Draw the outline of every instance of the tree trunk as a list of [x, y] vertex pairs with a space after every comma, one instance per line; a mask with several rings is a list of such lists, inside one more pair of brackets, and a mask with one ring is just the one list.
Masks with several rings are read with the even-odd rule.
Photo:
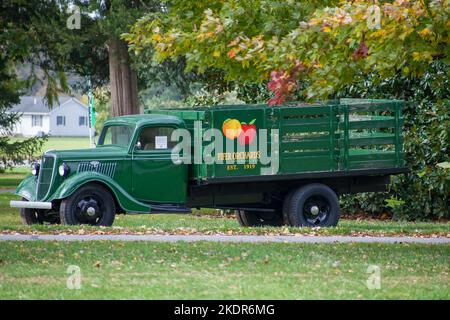
[[130, 58], [125, 42], [117, 38], [113, 38], [108, 41], [109, 55], [109, 68], [111, 88], [112, 114], [113, 117], [117, 116], [140, 113], [138, 101], [137, 76], [135, 71], [131, 69]]

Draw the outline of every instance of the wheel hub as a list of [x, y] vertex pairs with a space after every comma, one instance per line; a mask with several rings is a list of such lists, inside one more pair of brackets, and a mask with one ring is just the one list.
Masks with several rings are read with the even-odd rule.
[[88, 207], [86, 211], [87, 215], [92, 216], [90, 217], [95, 216], [96, 212], [95, 208], [93, 207]]
[[305, 218], [312, 226], [320, 225], [324, 221], [328, 218], [330, 208], [327, 199], [319, 195], [312, 195], [306, 202], [303, 210]]
[[312, 207], [311, 205], [310, 212], [311, 214], [315, 216], [319, 214], [320, 210], [318, 206], [314, 205]]
[[94, 220], [100, 216], [101, 215], [101, 211], [96, 200], [94, 199], [82, 199], [78, 204], [78, 208], [80, 209], [80, 213], [82, 217], [83, 217], [89, 221]]

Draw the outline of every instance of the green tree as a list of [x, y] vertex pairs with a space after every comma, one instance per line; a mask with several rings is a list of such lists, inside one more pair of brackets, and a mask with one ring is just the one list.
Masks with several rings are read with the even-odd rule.
[[[185, 58], [180, 58], [157, 63], [153, 60], [154, 50], [150, 49], [143, 52], [140, 56], [130, 55], [127, 43], [121, 39], [121, 35], [128, 32], [130, 28], [142, 15], [153, 16], [161, 13], [164, 8], [163, 1], [148, 0], [144, 1], [111, 0], [98, 2], [98, 1], [79, 0], [71, 2], [79, 7], [82, 15], [80, 30], [68, 31], [76, 40], [67, 37], [71, 47], [70, 59], [68, 70], [89, 78], [95, 88], [109, 86], [110, 94], [111, 115], [115, 116], [140, 112], [140, 105], [145, 104], [145, 96], [159, 86], [173, 87], [179, 92], [182, 98], [186, 98], [190, 93], [192, 83], [199, 80], [193, 72], [184, 72], [185, 66]], [[86, 87], [82, 85], [82, 90], [87, 91]], [[141, 92], [143, 97], [139, 97]]]
[[393, 2], [353, 1], [341, 1], [337, 7], [327, 7], [334, 1], [313, 3], [306, 1], [264, 1], [229, 0], [212, 4], [208, 1], [198, 1], [186, 4], [182, 1], [173, 1], [168, 14], [148, 16], [140, 20], [126, 38], [136, 52], [147, 46], [153, 46], [160, 61], [182, 55], [186, 57], [188, 69], [196, 67], [201, 71], [213, 67], [223, 70], [227, 79], [252, 82], [273, 81], [272, 91], [279, 97], [271, 103], [280, 103], [298, 89], [296, 79], [308, 82], [302, 93], [305, 98], [312, 99], [328, 97], [352, 82], [360, 74], [378, 73], [382, 77], [390, 77], [398, 72], [420, 77], [432, 61], [443, 60], [448, 63], [449, 0], [419, 1], [398, 0]]
[[[55, 26], [66, 21], [62, 14], [65, 7], [56, 1], [34, 2], [27, 2], [15, 0], [4, 0], [0, 5], [0, 131], [0, 170], [21, 162], [25, 159], [29, 159], [40, 149], [45, 138], [33, 138], [20, 141], [11, 141], [10, 136], [11, 130], [19, 115], [9, 112], [12, 106], [20, 102], [20, 96], [25, 88], [29, 87], [38, 80], [35, 71], [38, 66], [43, 73], [47, 84], [46, 99], [51, 106], [59, 93], [68, 89], [64, 72], [64, 58], [67, 52], [66, 47], [60, 44], [64, 35]], [[15, 67], [28, 63], [31, 67], [31, 72], [28, 79], [19, 79], [15, 72]]]
[[160, 10], [160, 1], [149, 0], [145, 1], [108, 0], [103, 1], [77, 0], [75, 1], [67, 1], [79, 7], [82, 15], [80, 29], [71, 31], [78, 42], [78, 46], [73, 46], [71, 50], [71, 62], [69, 66], [73, 71], [84, 76], [88, 76], [96, 87], [109, 84], [111, 95], [111, 114], [115, 116], [140, 113], [138, 94], [138, 78], [133, 59], [129, 56], [127, 45], [120, 37], [122, 33], [127, 32], [129, 27], [144, 13], [156, 12]]

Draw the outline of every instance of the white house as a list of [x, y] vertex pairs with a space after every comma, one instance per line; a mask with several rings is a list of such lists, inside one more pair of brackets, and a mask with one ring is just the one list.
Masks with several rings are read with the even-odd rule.
[[54, 136], [89, 136], [89, 127], [88, 122], [89, 120], [88, 107], [74, 97], [60, 97], [58, 103], [51, 108], [44, 102], [43, 97], [29, 96], [22, 96], [19, 104], [14, 106], [10, 111], [20, 114], [20, 119], [15, 125], [13, 129], [13, 134], [22, 135], [27, 137], [34, 136], [44, 133]]

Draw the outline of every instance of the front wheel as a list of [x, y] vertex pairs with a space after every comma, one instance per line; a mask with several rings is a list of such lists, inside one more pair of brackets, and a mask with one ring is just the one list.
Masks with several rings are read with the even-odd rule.
[[281, 214], [277, 212], [268, 212], [240, 210], [240, 209], [236, 211], [236, 217], [240, 225], [244, 227], [267, 226], [283, 226], [283, 218]]
[[285, 199], [285, 214], [287, 214], [290, 225], [300, 227], [328, 227], [337, 225], [340, 215], [340, 210], [338, 198], [335, 192], [326, 185], [318, 183], [314, 183], [305, 186], [295, 191]]
[[[60, 223], [60, 219], [58, 214], [59, 213], [51, 210], [34, 209], [28, 208], [20, 208], [20, 216], [23, 223], [27, 225], [42, 224], [46, 223], [51, 224], [56, 224]], [[22, 198], [23, 201], [28, 201], [24, 198]]]
[[89, 184], [81, 187], [70, 196], [62, 201], [60, 207], [60, 216], [62, 224], [74, 225], [81, 224], [100, 226], [112, 226], [115, 216], [115, 202], [110, 192], [101, 185], [97, 184]]

